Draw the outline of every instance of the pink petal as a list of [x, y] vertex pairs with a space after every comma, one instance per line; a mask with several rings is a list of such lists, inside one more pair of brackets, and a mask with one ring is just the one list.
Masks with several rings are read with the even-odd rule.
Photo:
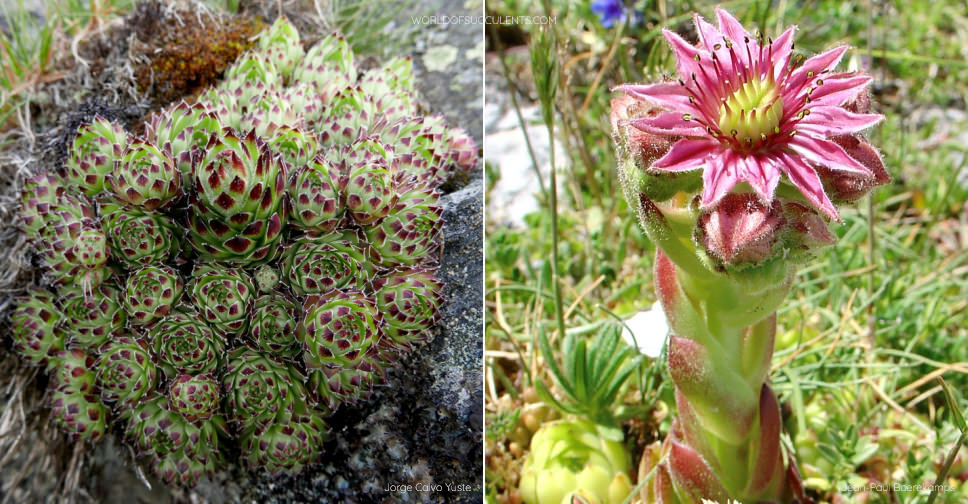
[[797, 134], [791, 138], [787, 145], [808, 161], [836, 170], [842, 170], [868, 176], [873, 176], [870, 170], [849, 156], [842, 147], [833, 142], [803, 134]]
[[689, 101], [689, 92], [682, 86], [677, 83], [669, 82], [647, 85], [622, 85], [613, 89], [616, 91], [622, 91], [633, 97], [646, 101], [665, 108], [687, 112], [697, 116], [701, 114], [700, 110]]
[[815, 88], [809, 96], [811, 103], [815, 105], [832, 106], [839, 106], [858, 95], [872, 80], [871, 76], [845, 73], [826, 77], [823, 78], [823, 84]]
[[861, 114], [850, 112], [838, 106], [822, 106], [809, 108], [810, 113], [798, 122], [795, 129], [821, 136], [831, 136], [857, 132], [873, 126], [885, 118], [879, 114]]
[[723, 34], [714, 26], [696, 13], [694, 16], [694, 21], [699, 35], [700, 41], [708, 51], [715, 52], [715, 45], [720, 44], [722, 49], [723, 38]]
[[707, 136], [706, 129], [694, 120], [684, 120], [682, 112], [665, 112], [653, 117], [641, 118], [632, 120], [631, 124], [637, 128], [650, 133], [666, 135], [689, 136]]
[[686, 81], [690, 80], [692, 75], [697, 75], [697, 77], [702, 74], [698, 63], [695, 59], [696, 55], [700, 55], [700, 50], [683, 39], [677, 33], [664, 29], [663, 34], [670, 45], [677, 58], [677, 70], [681, 78]]
[[[759, 50], [759, 46], [756, 42], [754, 37], [749, 34], [737, 19], [728, 12], [718, 7], [716, 11], [720, 26], [720, 31], [736, 45], [744, 44], [747, 39], [749, 40], [750, 50], [751, 54], [757, 54]], [[745, 50], [738, 50], [738, 53], [742, 53], [745, 58]], [[746, 61], [747, 64], [751, 62]]]
[[771, 44], [772, 50], [772, 58], [774, 77], [778, 82], [789, 65], [789, 61], [793, 48], [793, 37], [796, 27], [792, 26], [785, 31]]
[[714, 206], [724, 196], [739, 182], [739, 168], [734, 164], [734, 160], [730, 150], [723, 149], [719, 156], [711, 156], [703, 173], [703, 184], [702, 207], [707, 208]]
[[821, 182], [815, 170], [804, 162], [803, 158], [781, 151], [780, 155], [781, 168], [798, 190], [817, 208], [831, 218], [839, 222], [840, 220], [835, 208], [825, 193]]
[[652, 168], [660, 170], [677, 172], [697, 169], [706, 165], [710, 157], [718, 154], [723, 148], [718, 142], [702, 139], [682, 139], [673, 145], [666, 155], [654, 162]]
[[767, 204], [773, 200], [774, 193], [779, 181], [781, 173], [772, 160], [765, 158], [762, 159], [755, 155], [750, 155], [743, 157], [737, 157], [743, 167], [742, 173], [740, 178], [748, 182], [757, 194], [761, 202]]
[[[831, 69], [837, 65], [848, 48], [848, 46], [840, 46], [825, 52], [814, 56], [806, 60], [803, 65], [795, 70], [791, 75], [787, 85], [789, 89], [794, 89], [798, 94], [800, 88], [806, 84], [810, 80], [818, 78], [820, 73]], [[788, 98], [784, 96], [785, 101]]]

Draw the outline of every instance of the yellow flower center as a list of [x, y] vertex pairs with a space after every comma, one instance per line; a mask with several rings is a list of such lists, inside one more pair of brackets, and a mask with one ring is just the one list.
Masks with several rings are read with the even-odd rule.
[[741, 147], [751, 147], [765, 140], [771, 135], [779, 132], [779, 124], [783, 114], [783, 100], [779, 95], [777, 87], [770, 74], [766, 79], [754, 79], [746, 82], [732, 93], [720, 106], [718, 126], [723, 135], [734, 138]]

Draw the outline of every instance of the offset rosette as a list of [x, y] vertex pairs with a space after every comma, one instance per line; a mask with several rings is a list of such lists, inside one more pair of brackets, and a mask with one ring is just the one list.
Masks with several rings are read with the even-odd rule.
[[445, 135], [449, 132], [442, 115], [426, 116], [412, 116], [399, 119], [388, 124], [377, 133], [381, 141], [392, 146], [398, 158], [397, 171], [405, 173], [418, 181], [438, 185], [446, 179], [446, 166], [450, 152], [450, 146]]
[[104, 227], [112, 231], [108, 235], [108, 244], [112, 257], [121, 261], [128, 267], [162, 263], [181, 249], [174, 221], [160, 213], [143, 211], [139, 209], [121, 207], [116, 205], [103, 205], [102, 212], [105, 216]]
[[203, 105], [198, 103], [190, 105], [183, 101], [161, 114], [153, 114], [146, 127], [146, 137], [156, 145], [173, 160], [177, 169], [182, 175], [182, 187], [187, 190], [192, 182], [191, 177], [194, 158], [208, 143], [212, 135], [219, 133], [222, 128], [217, 117]]
[[298, 295], [321, 294], [334, 289], [349, 288], [362, 289], [372, 274], [362, 250], [362, 245], [356, 235], [350, 232], [345, 233], [328, 235], [321, 238], [306, 238], [293, 242], [285, 254], [283, 265], [283, 274], [288, 281], [289, 287]]
[[308, 133], [300, 128], [283, 125], [273, 128], [268, 144], [271, 151], [281, 155], [283, 160], [291, 167], [295, 169], [307, 165], [317, 153], [319, 148], [314, 134]]
[[309, 373], [309, 388], [321, 404], [325, 404], [330, 411], [335, 410], [344, 404], [351, 405], [359, 402], [368, 400], [375, 384], [381, 383], [384, 379], [384, 368], [380, 363], [379, 352], [375, 346], [371, 346], [364, 357], [350, 367], [324, 367], [317, 369], [311, 369]]
[[332, 149], [328, 154], [331, 160], [339, 160], [345, 163], [347, 176], [345, 192], [346, 198], [346, 208], [352, 218], [361, 226], [370, 225], [386, 216], [390, 211], [396, 200], [391, 169], [391, 165], [394, 155], [392, 148], [374, 138], [365, 138], [357, 141], [336, 151]]
[[279, 17], [268, 30], [263, 31], [258, 37], [257, 46], [263, 53], [268, 60], [272, 62], [285, 80], [289, 79], [298, 62], [302, 60], [305, 54], [300, 41], [299, 33], [285, 17]]
[[11, 327], [11, 335], [14, 345], [14, 349], [29, 362], [36, 365], [46, 364], [53, 355], [64, 348], [64, 335], [57, 330], [57, 325], [63, 316], [55, 304], [53, 296], [45, 290], [36, 288], [29, 292], [28, 296], [15, 299], [17, 309], [10, 315]]
[[177, 271], [167, 266], [145, 266], [133, 272], [127, 279], [122, 300], [124, 308], [128, 315], [130, 323], [137, 325], [147, 325], [152, 323], [168, 314], [181, 295], [184, 285]]
[[[285, 95], [280, 92], [273, 91], [254, 99], [248, 107], [248, 112], [242, 116], [240, 127], [241, 131], [247, 131], [254, 130], [257, 136], [264, 138], [273, 138], [282, 128], [302, 130], [304, 126], [301, 116], [300, 111], [296, 109], [292, 103], [287, 101]], [[277, 152], [274, 148], [273, 152]]]
[[58, 178], [51, 174], [45, 173], [31, 177], [25, 180], [23, 189], [21, 193], [21, 205], [19, 210], [20, 228], [26, 236], [28, 241], [35, 241], [40, 235], [40, 231], [47, 223], [49, 214], [56, 209], [60, 196], [64, 194], [64, 188]]
[[169, 408], [168, 397], [156, 392], [151, 398], [140, 403], [125, 413], [126, 425], [126, 438], [136, 447], [138, 455], [149, 457], [153, 474], [169, 484], [174, 483], [191, 486], [197, 483], [200, 478], [212, 475], [215, 465], [221, 458], [219, 451], [218, 432], [224, 430], [223, 420], [217, 416], [207, 420], [193, 422]]
[[344, 193], [347, 181], [340, 166], [330, 161], [323, 154], [318, 154], [311, 161], [295, 171], [289, 185], [289, 190], [292, 206], [291, 224], [312, 233], [330, 233], [339, 225], [345, 212]]
[[365, 136], [368, 130], [379, 123], [382, 118], [375, 116], [375, 108], [372, 98], [362, 92], [359, 87], [347, 87], [336, 93], [327, 101], [327, 105], [316, 125], [320, 144], [326, 146], [335, 146], [349, 144], [353, 142], [358, 138]]
[[189, 213], [190, 242], [204, 260], [217, 260], [241, 264], [247, 264], [270, 259], [281, 237], [287, 214], [285, 189], [286, 169], [284, 163], [270, 152], [266, 144], [253, 133], [240, 137], [228, 130], [223, 130], [223, 136], [213, 136], [205, 155], [196, 166], [195, 188]]
[[86, 295], [82, 290], [75, 288], [68, 288], [62, 291], [59, 301], [64, 317], [61, 322], [65, 328], [65, 333], [69, 335], [71, 344], [84, 348], [95, 349], [107, 341], [110, 336], [123, 328], [127, 318], [126, 313], [121, 305], [121, 293], [116, 287], [103, 284]]
[[118, 201], [149, 211], [169, 208], [177, 201], [182, 192], [180, 175], [171, 158], [146, 139], [135, 139], [129, 143], [120, 160], [115, 164], [108, 181]]
[[235, 99], [237, 104], [246, 107], [268, 92], [272, 92], [282, 86], [281, 76], [275, 66], [265, 55], [254, 52], [250, 52], [243, 55], [225, 71], [225, 80], [220, 84], [219, 88], [228, 91]]
[[50, 368], [52, 372], [48, 399], [53, 423], [74, 441], [96, 442], [102, 438], [106, 431], [107, 410], [97, 399], [94, 387], [95, 377], [93, 370], [95, 359], [78, 348], [67, 351], [59, 351], [52, 360]]
[[120, 337], [112, 340], [100, 349], [100, 357], [97, 364], [97, 381], [100, 386], [102, 402], [117, 402], [121, 405], [134, 404], [148, 395], [156, 383], [157, 371], [146, 346], [141, 341], [128, 337]]
[[168, 376], [172, 377], [180, 373], [197, 374], [214, 372], [222, 361], [226, 345], [224, 337], [214, 332], [197, 313], [185, 308], [178, 308], [155, 325], [150, 332], [150, 340], [159, 364]]
[[439, 192], [427, 186], [413, 184], [402, 189], [398, 199], [388, 214], [379, 224], [366, 229], [367, 240], [371, 246], [371, 250], [377, 254], [380, 266], [390, 268], [436, 263], [435, 254], [440, 245], [440, 234], [443, 224], [441, 217], [444, 210], [438, 204]]
[[381, 116], [389, 122], [399, 118], [415, 115], [416, 111], [414, 94], [415, 90], [412, 71], [412, 62], [409, 57], [405, 58], [397, 57], [389, 61], [385, 66], [367, 71], [361, 78], [359, 82], [360, 89], [368, 96], [372, 98], [372, 113], [376, 116]]
[[253, 279], [259, 292], [264, 293], [272, 292], [279, 284], [281, 280], [279, 272], [275, 267], [268, 265], [260, 265], [253, 273]]
[[465, 172], [470, 172], [477, 166], [478, 150], [473, 138], [466, 131], [461, 128], [452, 127], [447, 130], [445, 138], [449, 145], [450, 149], [447, 158], [453, 169], [463, 170]]
[[120, 159], [127, 146], [127, 134], [122, 126], [97, 114], [93, 121], [80, 127], [74, 139], [68, 160], [65, 167], [67, 184], [77, 188], [81, 192], [90, 197], [95, 197], [101, 194], [105, 187], [105, 179], [113, 171], [116, 161]]
[[296, 66], [293, 71], [292, 82], [293, 86], [303, 83], [312, 84], [327, 102], [338, 92], [349, 86], [357, 80], [357, 72], [353, 60], [353, 54], [347, 42], [343, 36], [333, 33], [324, 38], [310, 49], [305, 56]]
[[228, 366], [222, 380], [224, 397], [226, 397], [228, 418], [244, 429], [256, 424], [271, 421], [273, 417], [294, 413], [294, 403], [305, 401], [306, 393], [303, 385], [305, 378], [299, 375], [295, 369], [280, 363], [256, 351], [246, 347], [239, 347], [230, 353]]
[[171, 409], [188, 420], [193, 422], [201, 420], [207, 420], [218, 411], [219, 401], [218, 383], [214, 376], [210, 374], [195, 375], [181, 374], [173, 379], [168, 391], [169, 404]]
[[285, 357], [293, 357], [301, 350], [295, 335], [295, 330], [297, 323], [296, 317], [299, 307], [292, 301], [283, 295], [278, 293], [261, 296], [255, 300], [250, 317], [250, 332], [251, 338], [261, 350], [270, 354]]
[[[215, 115], [222, 127], [239, 130], [243, 114], [243, 106], [232, 92], [221, 88], [215, 88], [203, 93], [196, 102], [204, 106], [207, 111]], [[206, 144], [202, 144], [199, 149], [204, 150]], [[214, 134], [221, 134], [218, 131]]]
[[49, 377], [49, 389], [76, 392], [92, 401], [97, 401], [96, 376], [96, 360], [93, 354], [77, 348], [72, 348], [56, 352], [50, 360], [48, 365]]
[[443, 282], [433, 275], [434, 270], [430, 268], [398, 271], [378, 278], [373, 281], [378, 310], [384, 315], [384, 330], [386, 335], [402, 348], [410, 349], [412, 342], [422, 342], [428, 339], [427, 331], [441, 318], [439, 308], [443, 301]]
[[323, 296], [313, 295], [306, 299], [303, 309], [304, 313], [303, 318], [297, 329], [297, 337], [302, 342], [304, 360], [308, 368], [346, 368], [355, 366], [365, 358], [369, 349], [378, 342], [383, 324], [382, 317], [373, 300], [357, 290], [334, 290]]
[[238, 268], [230, 268], [206, 266], [197, 266], [192, 275], [194, 279], [191, 291], [192, 300], [202, 316], [216, 331], [225, 334], [238, 334], [245, 326], [249, 310], [256, 293], [250, 278], [247, 273]]
[[265, 424], [256, 424], [244, 431], [241, 437], [241, 450], [245, 455], [244, 462], [249, 469], [264, 469], [274, 476], [281, 474], [293, 475], [299, 472], [307, 464], [316, 460], [322, 451], [324, 441], [328, 438], [329, 430], [320, 415], [312, 410], [307, 412], [288, 415]]

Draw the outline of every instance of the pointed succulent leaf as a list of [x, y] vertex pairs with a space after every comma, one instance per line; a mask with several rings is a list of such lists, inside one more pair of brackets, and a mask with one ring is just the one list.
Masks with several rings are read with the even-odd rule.
[[357, 73], [353, 60], [353, 54], [345, 38], [338, 34], [334, 33], [325, 37], [308, 51], [305, 56], [294, 68], [292, 78], [293, 86], [302, 83], [310, 83], [316, 86], [318, 91], [328, 97], [332, 97], [335, 92], [357, 81]]
[[222, 128], [216, 115], [200, 102], [190, 105], [183, 101], [160, 114], [153, 114], [146, 126], [146, 138], [172, 159], [182, 176], [182, 186], [186, 190], [190, 187], [192, 166], [195, 157], [208, 143], [212, 135], [220, 132]]
[[228, 91], [236, 99], [238, 104], [246, 106], [267, 93], [275, 91], [282, 86], [282, 78], [277, 68], [266, 56], [257, 52], [249, 52], [240, 57], [226, 70], [225, 78], [218, 88]]
[[182, 293], [184, 285], [177, 271], [167, 266], [145, 266], [131, 273], [126, 282], [122, 301], [129, 318], [130, 323], [137, 325], [149, 325], [168, 314], [172, 309]]

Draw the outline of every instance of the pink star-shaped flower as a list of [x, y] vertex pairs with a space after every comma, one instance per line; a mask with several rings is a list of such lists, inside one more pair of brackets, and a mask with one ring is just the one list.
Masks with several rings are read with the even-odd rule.
[[665, 155], [652, 164], [651, 169], [673, 172], [703, 169], [702, 207], [713, 207], [740, 182], [747, 182], [765, 205], [771, 203], [782, 174], [815, 206], [832, 219], [839, 220], [836, 209], [825, 192], [818, 173], [818, 167], [868, 179], [876, 178], [871, 170], [853, 158], [830, 138], [852, 134], [870, 127], [884, 118], [880, 115], [855, 113], [844, 108], [845, 102], [857, 96], [872, 80], [869, 76], [856, 73], [837, 73], [833, 71], [848, 47], [841, 46], [808, 59], [800, 67], [791, 65], [794, 27], [789, 28], [775, 40], [756, 40], [726, 11], [717, 8], [718, 29], [696, 14], [695, 20], [700, 42], [694, 47], [672, 31], [663, 31], [677, 57], [678, 81], [646, 85], [623, 85], [616, 89], [663, 108], [660, 114], [632, 120], [631, 124], [642, 131], [680, 138]]

